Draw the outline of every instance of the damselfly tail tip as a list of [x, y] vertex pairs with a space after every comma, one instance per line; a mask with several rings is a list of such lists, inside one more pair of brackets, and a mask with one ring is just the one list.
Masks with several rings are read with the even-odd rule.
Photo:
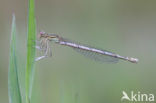
[[133, 57], [129, 58], [128, 62], [129, 61], [133, 63], [138, 63], [139, 59], [135, 58], [131, 58]]

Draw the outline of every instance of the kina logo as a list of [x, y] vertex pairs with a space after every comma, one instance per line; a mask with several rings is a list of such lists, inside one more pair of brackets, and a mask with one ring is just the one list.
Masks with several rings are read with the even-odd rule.
[[138, 91], [138, 92], [131, 91], [129, 96], [125, 91], [122, 91], [122, 94], [121, 101], [126, 101], [139, 102], [144, 102], [142, 101], [147, 102], [151, 102], [155, 101], [154, 98], [154, 94], [149, 93], [151, 94], [142, 93]]

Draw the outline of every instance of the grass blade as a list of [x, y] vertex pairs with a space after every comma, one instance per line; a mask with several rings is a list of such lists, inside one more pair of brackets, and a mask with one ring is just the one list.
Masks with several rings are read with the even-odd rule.
[[17, 71], [18, 71], [16, 54], [17, 53], [16, 50], [16, 28], [15, 19], [15, 15], [13, 15], [12, 24], [11, 38], [10, 47], [10, 55], [9, 66], [8, 77], [8, 81], [9, 97], [9, 103], [22, 103], [21, 100], [20, 88], [19, 84], [19, 80]]
[[36, 42], [35, 44], [36, 38], [36, 26], [35, 17], [34, 4], [34, 0], [29, 0], [29, 7], [28, 22], [28, 28], [27, 43], [27, 57], [26, 72], [26, 81], [25, 86], [26, 84], [26, 91], [25, 89], [26, 95], [26, 103], [30, 103], [31, 98], [31, 94], [33, 93], [31, 93], [33, 85], [34, 74], [35, 68], [34, 69], [35, 63], [35, 46]]

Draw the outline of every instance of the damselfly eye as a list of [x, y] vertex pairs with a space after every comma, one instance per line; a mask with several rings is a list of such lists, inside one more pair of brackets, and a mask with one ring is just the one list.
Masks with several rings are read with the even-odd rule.
[[46, 33], [42, 31], [38, 34], [38, 38], [44, 37]]
[[45, 35], [45, 32], [41, 31], [40, 34], [41, 36]]

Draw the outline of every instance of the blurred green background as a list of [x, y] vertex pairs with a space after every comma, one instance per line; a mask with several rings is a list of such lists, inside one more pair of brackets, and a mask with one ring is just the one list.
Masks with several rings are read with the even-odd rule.
[[[84, 57], [70, 48], [57, 45], [53, 43], [51, 44], [53, 53], [52, 58], [47, 58], [36, 63], [36, 83], [38, 94], [41, 98], [39, 99], [40, 103], [121, 103], [122, 91], [129, 93], [132, 91], [136, 92], [156, 94], [156, 45], [156, 1], [154, 0], [36, 0], [35, 5], [37, 29], [37, 33], [42, 30], [49, 33], [56, 33], [66, 38], [82, 43], [114, 52], [124, 56], [130, 56], [139, 58], [139, 63], [135, 64], [120, 60], [117, 64], [100, 63]], [[24, 65], [26, 52], [27, 10], [28, 4], [27, 0], [0, 0], [0, 103], [8, 103], [8, 93], [7, 78], [9, 55], [9, 48], [11, 27], [12, 13], [15, 13], [17, 26], [18, 40], [18, 52], [21, 60], [21, 64]]]

